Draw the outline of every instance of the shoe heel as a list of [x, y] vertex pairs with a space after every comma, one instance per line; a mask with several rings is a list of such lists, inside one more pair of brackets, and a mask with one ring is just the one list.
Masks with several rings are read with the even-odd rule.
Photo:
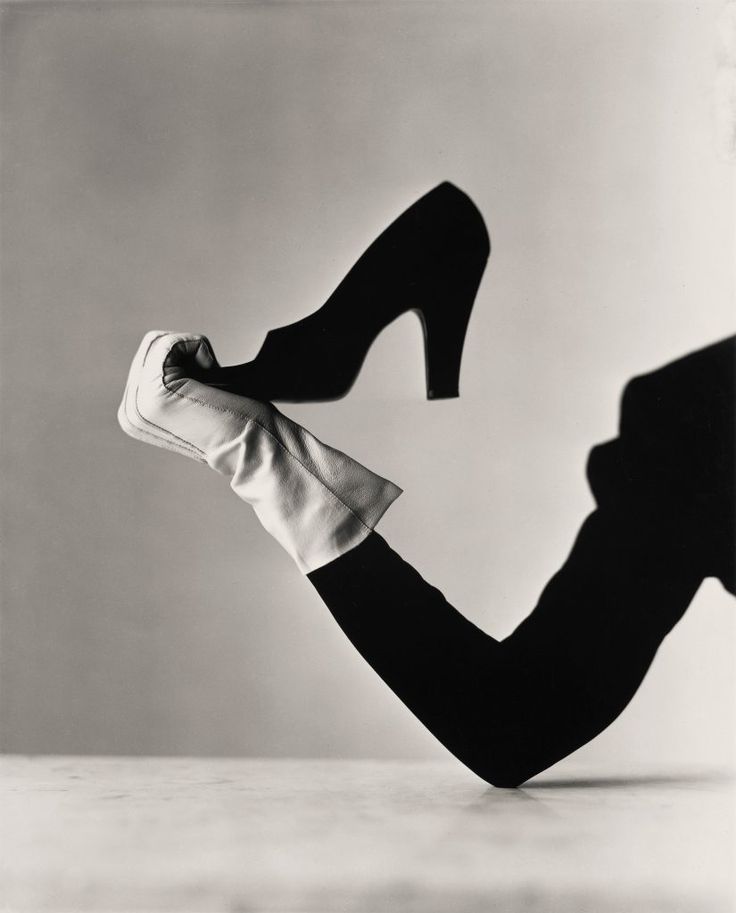
[[444, 309], [422, 310], [418, 311], [424, 332], [427, 400], [458, 398], [460, 369], [466, 332], [472, 306], [463, 314], [456, 311], [450, 314]]

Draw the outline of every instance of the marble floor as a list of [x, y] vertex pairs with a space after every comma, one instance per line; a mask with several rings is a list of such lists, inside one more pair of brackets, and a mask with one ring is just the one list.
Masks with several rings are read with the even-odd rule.
[[679, 911], [690, 913], [724, 913], [734, 910], [734, 791], [730, 777], [701, 771], [635, 772], [588, 770], [565, 763], [516, 790], [490, 789], [455, 763], [298, 760], [33, 757], [0, 757], [1, 862], [0, 867], [0, 909], [1, 913], [111, 911], [210, 913], [265, 911], [324, 913], [465, 913], [469, 911], [600, 913]]

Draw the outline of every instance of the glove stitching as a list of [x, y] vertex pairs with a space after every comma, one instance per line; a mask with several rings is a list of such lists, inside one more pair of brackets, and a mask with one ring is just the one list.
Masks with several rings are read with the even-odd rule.
[[[135, 411], [141, 421], [162, 432], [165, 440], [169, 437], [179, 442], [186, 449], [190, 449], [200, 456], [205, 463], [206, 461], [206, 454], [198, 447], [146, 418], [140, 411], [138, 403], [138, 398], [139, 386], [136, 384], [133, 398]], [[150, 341], [142, 360], [141, 367], [145, 367], [146, 361], [153, 345], [159, 340], [169, 334], [163, 333], [154, 338]]]
[[143, 422], [160, 431], [163, 432], [164, 437], [159, 439], [167, 440], [166, 435], [168, 435], [176, 441], [180, 443], [184, 448], [192, 450], [206, 462], [206, 453], [191, 443], [160, 426], [146, 418], [142, 415], [138, 406], [138, 396], [139, 388], [136, 386], [134, 396], [134, 405], [137, 415]]
[[144, 418], [134, 403], [135, 412], [141, 421], [135, 424], [129, 413], [130, 390], [127, 385], [124, 393], [123, 416], [127, 426], [127, 433], [158, 446], [163, 446], [192, 457], [201, 462], [203, 458], [198, 450], [192, 445], [179, 445], [165, 436], [158, 435], [144, 428], [142, 424], [148, 424], [152, 427], [157, 427]]
[[[261, 423], [245, 414], [211, 404], [194, 397], [188, 396], [172, 389], [162, 377], [162, 383], [169, 393], [180, 398], [193, 402], [205, 407], [224, 414], [228, 414], [257, 426], [266, 434], [309, 475], [313, 478], [368, 531], [372, 530], [355, 511], [348, 505], [321, 479], [303, 463], [274, 435], [264, 427]], [[178, 339], [169, 349], [163, 361], [164, 367], [174, 348], [182, 342]]]

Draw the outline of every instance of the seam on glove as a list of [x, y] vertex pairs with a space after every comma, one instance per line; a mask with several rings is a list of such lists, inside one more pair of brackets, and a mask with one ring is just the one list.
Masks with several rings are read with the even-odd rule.
[[[278, 438], [269, 431], [258, 421], [242, 413], [210, 404], [194, 397], [188, 396], [170, 388], [162, 378], [162, 383], [169, 393], [178, 397], [198, 404], [223, 414], [228, 414], [252, 424], [259, 428], [266, 434], [309, 475], [313, 478], [368, 531], [373, 531], [356, 512], [349, 506], [321, 479], [298, 459]], [[170, 348], [162, 362], [162, 368], [174, 348], [182, 342], [178, 340]], [[374, 475], [370, 470], [365, 470]]]
[[[138, 400], [139, 386], [136, 384], [133, 397], [133, 403], [137, 416], [146, 424], [164, 434], [164, 440], [172, 438], [185, 447], [185, 449], [191, 450], [200, 455], [206, 463], [206, 454], [198, 447], [146, 418], [139, 409]], [[169, 334], [161, 333], [150, 341], [142, 360], [141, 367], [145, 367], [148, 356], [153, 345], [159, 340]]]
[[162, 440], [166, 441], [169, 437], [180, 443], [185, 449], [196, 452], [206, 463], [206, 454], [195, 445], [156, 424], [143, 416], [138, 406], [138, 388], [136, 386], [134, 396], [134, 404], [137, 416], [146, 424], [162, 432], [164, 436]]
[[[121, 409], [122, 417], [127, 427], [123, 429], [132, 436], [144, 441], [148, 441], [156, 446], [162, 446], [189, 456], [201, 462], [206, 462], [204, 456], [192, 444], [178, 444], [171, 440], [172, 435], [168, 431], [164, 436], [156, 434], [142, 426], [146, 424], [156, 427], [141, 414], [134, 400], [135, 398], [128, 386], [126, 386], [123, 403]], [[135, 414], [132, 418], [129, 412], [131, 401], [135, 410]], [[136, 417], [141, 420], [137, 423], [132, 420]]]

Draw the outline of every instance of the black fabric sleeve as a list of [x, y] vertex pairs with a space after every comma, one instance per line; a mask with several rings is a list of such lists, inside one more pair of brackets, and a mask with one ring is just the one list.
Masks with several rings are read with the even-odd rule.
[[734, 435], [733, 388], [735, 339], [730, 339], [630, 383], [624, 393], [620, 437], [592, 451], [587, 474], [599, 507], [585, 520], [566, 562], [545, 588], [536, 607], [505, 641], [494, 640], [467, 620], [375, 533], [342, 557], [308, 576], [351, 642], [410, 710], [458, 758], [486, 781], [498, 786], [515, 786], [551, 765], [597, 735], [617, 717], [635, 694], [663, 639], [683, 614], [705, 576], [716, 576], [734, 593]]

